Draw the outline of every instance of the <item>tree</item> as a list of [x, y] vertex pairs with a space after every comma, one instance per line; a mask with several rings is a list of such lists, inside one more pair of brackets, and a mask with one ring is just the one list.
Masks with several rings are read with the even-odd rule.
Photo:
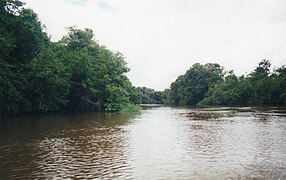
[[1, 48], [0, 57], [1, 70], [0, 73], [0, 113], [6, 112], [11, 113], [26, 112], [31, 110], [32, 105], [27, 96], [29, 87], [28, 74], [31, 70], [29, 64], [34, 57], [39, 53], [49, 40], [47, 34], [42, 31], [42, 26], [36, 14], [32, 10], [23, 8], [23, 3], [17, 0], [1, 0], [0, 5], [0, 50]]
[[254, 82], [255, 81], [261, 79], [270, 75], [270, 70], [271, 64], [269, 60], [265, 59], [262, 60], [262, 61], [258, 63], [258, 67], [256, 67], [256, 68], [250, 75], [250, 76]]
[[28, 90], [29, 94], [29, 99], [32, 105], [32, 111], [37, 112], [49, 112], [60, 111], [64, 109], [69, 101], [67, 95], [69, 91], [71, 85], [70, 84], [71, 73], [67, 66], [66, 67], [64, 63], [65, 59], [62, 55], [66, 51], [54, 43], [50, 43], [48, 47], [42, 50], [30, 63], [31, 71], [29, 74], [29, 80], [30, 86]]
[[145, 87], [138, 87], [134, 90], [136, 91], [136, 95], [137, 99], [136, 102], [139, 104], [162, 104], [163, 102], [162, 97], [162, 93], [164, 92], [156, 91], [153, 89]]
[[67, 36], [63, 37], [59, 44], [67, 49], [68, 53], [72, 55], [71, 59], [66, 64], [71, 70], [71, 86], [68, 97], [69, 101], [68, 105], [68, 109], [73, 111], [76, 110], [84, 111], [97, 110], [120, 110], [124, 104], [131, 103], [130, 98], [131, 89], [133, 88], [131, 83], [125, 74], [130, 70], [127, 67], [122, 54], [118, 52], [115, 53], [103, 46], [98, 45], [93, 39], [94, 36], [92, 30], [88, 29], [81, 30], [74, 27], [71, 27]]
[[176, 81], [175, 82], [171, 84], [170, 95], [171, 103], [174, 105], [195, 105], [202, 100], [205, 96], [210, 87], [214, 86], [218, 81], [222, 81], [223, 72], [223, 68], [218, 64], [214, 63], [210, 63], [203, 65], [196, 63], [183, 75], [178, 77]]
[[105, 47], [100, 45], [93, 39], [94, 35], [92, 30], [88, 29], [81, 30], [74, 27], [69, 28], [69, 33], [58, 42], [51, 42], [43, 28], [36, 14], [31, 10], [23, 7], [23, 3], [17, 0], [1, 0], [0, 3], [0, 45], [1, 49], [0, 56], [0, 114], [9, 114], [37, 112], [50, 112], [67, 110], [72, 111], [116, 110], [120, 110], [123, 106], [132, 103], [131, 98], [134, 88], [125, 74], [129, 70], [122, 54], [117, 52], [113, 52]]
[[200, 105], [239, 105], [243, 106], [248, 105], [285, 105], [286, 99], [285, 93], [286, 85], [285, 66], [283, 66], [272, 73], [270, 71], [271, 63], [267, 60], [262, 60], [258, 65], [256, 69], [246, 77], [242, 76], [238, 78], [234, 75], [230, 75], [225, 78], [223, 82], [217, 83], [214, 87], [210, 88], [207, 94], [207, 97], [200, 102]]

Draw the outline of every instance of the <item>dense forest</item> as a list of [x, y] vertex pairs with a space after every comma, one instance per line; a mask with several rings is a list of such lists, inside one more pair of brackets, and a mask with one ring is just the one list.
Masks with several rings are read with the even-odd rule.
[[134, 104], [147, 103], [158, 103], [161, 101], [157, 94], [154, 90], [146, 88], [134, 88], [126, 75], [129, 70], [122, 54], [118, 52], [114, 52], [105, 47], [98, 44], [94, 39], [94, 35], [92, 29], [86, 29], [82, 30], [71, 26], [67, 35], [57, 42], [52, 42], [44, 30], [43, 26], [39, 20], [37, 15], [30, 9], [25, 8], [23, 3], [17, 0], [0, 0], [0, 11], [0, 69], [0, 114], [10, 114], [40, 112], [69, 111], [89, 111], [106, 110], [117, 111], [126, 108], [131, 108]]
[[61, 111], [117, 111], [134, 108], [139, 104], [146, 104], [163, 103], [176, 106], [183, 105], [286, 105], [286, 69], [284, 65], [271, 71], [269, 60], [262, 60], [254, 71], [248, 75], [238, 77], [231, 71], [226, 72], [220, 64], [210, 63], [203, 65], [198, 63], [193, 65], [185, 74], [178, 77], [176, 81], [172, 83], [170, 89], [160, 92], [144, 87], [134, 87], [126, 75], [129, 70], [122, 54], [108, 49], [96, 42], [92, 29], [79, 29], [71, 26], [67, 35], [57, 42], [52, 42], [46, 32], [37, 15], [33, 10], [25, 8], [23, 2], [16, 0], [0, 0], [0, 109], [0, 115], [12, 114], [54, 112]]
[[270, 106], [268, 105], [282, 106], [286, 106], [286, 67], [283, 65], [271, 71], [271, 64], [269, 60], [263, 59], [251, 73], [246, 76], [243, 75], [239, 77], [234, 74], [233, 71], [224, 71], [224, 69], [221, 65], [214, 63], [210, 63], [203, 65], [198, 63], [193, 65], [185, 74], [180, 76], [171, 84], [171, 88], [164, 91], [163, 98], [165, 103], [173, 105], [217, 105], [240, 106]]

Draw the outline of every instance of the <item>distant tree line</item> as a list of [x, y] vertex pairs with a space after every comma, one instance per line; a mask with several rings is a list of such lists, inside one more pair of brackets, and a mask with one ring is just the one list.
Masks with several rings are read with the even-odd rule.
[[197, 63], [192, 66], [185, 74], [178, 77], [176, 81], [171, 84], [171, 88], [164, 91], [163, 95], [164, 103], [172, 105], [219, 105], [242, 106], [286, 106], [286, 66], [284, 65], [271, 71], [271, 61], [263, 59], [251, 73], [246, 76], [237, 76], [231, 71], [226, 72], [223, 67], [215, 63], [210, 63], [203, 65]]
[[30, 9], [25, 8], [22, 2], [17, 0], [0, 0], [0, 115], [27, 113], [36, 113], [66, 111], [119, 111], [137, 104], [147, 104], [162, 103], [174, 105], [286, 105], [286, 71], [284, 65], [271, 72], [269, 60], [262, 60], [253, 72], [246, 76], [237, 77], [232, 71], [225, 72], [220, 64], [210, 63], [203, 65], [198, 63], [193, 65], [185, 74], [178, 77], [176, 81], [172, 83], [170, 89], [160, 92], [144, 87], [134, 87], [125, 74], [129, 71], [122, 53], [114, 52], [94, 41], [94, 35], [92, 29], [78, 29], [71, 26], [67, 35], [57, 42], [52, 42], [46, 33], [37, 15]]
[[114, 52], [98, 44], [94, 39], [94, 35], [92, 30], [88, 29], [81, 30], [71, 26], [67, 35], [57, 42], [52, 42], [48, 36], [43, 30], [43, 26], [39, 20], [37, 15], [30, 9], [24, 8], [23, 3], [17, 0], [0, 0], [0, 114], [12, 114], [38, 112], [71, 111], [94, 111], [105, 110], [118, 111], [133, 104], [146, 103], [155, 103], [160, 102], [160, 98], [156, 94], [154, 90], [145, 88], [134, 88], [126, 75], [129, 70], [122, 54], [118, 52]]
[[137, 103], [138, 104], [163, 104], [163, 97], [162, 99], [163, 92], [161, 91], [156, 91], [153, 89], [145, 87], [136, 87], [134, 95], [135, 95], [133, 102]]

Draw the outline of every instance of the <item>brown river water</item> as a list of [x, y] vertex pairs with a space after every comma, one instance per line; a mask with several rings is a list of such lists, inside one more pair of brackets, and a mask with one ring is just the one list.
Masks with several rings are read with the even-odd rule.
[[208, 108], [204, 109], [196, 108], [183, 108], [155, 107], [141, 110], [139, 114], [97, 113], [92, 113], [53, 115], [36, 117], [0, 120], [0, 179], [131, 179], [286, 179], [286, 108]]

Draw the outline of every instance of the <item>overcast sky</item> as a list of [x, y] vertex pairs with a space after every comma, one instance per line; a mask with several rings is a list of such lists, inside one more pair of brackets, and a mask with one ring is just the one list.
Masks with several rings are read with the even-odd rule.
[[174, 81], [176, 77], [184, 73], [192, 64], [197, 63], [218, 62], [228, 70], [233, 70], [238, 75], [249, 73], [261, 59], [269, 59], [275, 67], [286, 63], [286, 0], [280, 0], [24, 0], [27, 6], [35, 11], [51, 36], [53, 40], [58, 40], [68, 32], [64, 27], [75, 26], [82, 28], [90, 28], [94, 30], [95, 38], [101, 45], [106, 45], [109, 49], [122, 52], [131, 70], [127, 75], [135, 86], [146, 86], [158, 90], [162, 90], [169, 87], [170, 83]]

